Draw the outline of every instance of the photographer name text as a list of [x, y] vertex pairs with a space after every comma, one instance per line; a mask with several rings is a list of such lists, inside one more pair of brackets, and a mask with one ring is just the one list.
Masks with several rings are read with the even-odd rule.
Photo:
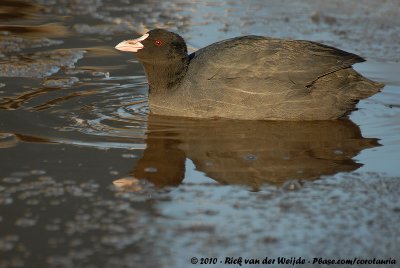
[[288, 258], [284, 257], [270, 258], [271, 257], [259, 258], [228, 257], [220, 258], [202, 258], [192, 257], [189, 261], [193, 264], [205, 264], [209, 265], [216, 264], [237, 265], [239, 266], [259, 264], [269, 265], [270, 264], [295, 265], [315, 264], [316, 265], [336, 265], [340, 264], [345, 265], [380, 265], [384, 264], [391, 265], [395, 265], [397, 260], [392, 258], [384, 259], [374, 258], [368, 259], [358, 258], [338, 259], [318, 258], [314, 258], [308, 259], [300, 257], [294, 257]]

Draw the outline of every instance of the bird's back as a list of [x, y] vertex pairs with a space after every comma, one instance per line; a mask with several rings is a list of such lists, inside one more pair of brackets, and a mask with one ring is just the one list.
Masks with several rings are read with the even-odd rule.
[[164, 106], [169, 110], [168, 114], [173, 115], [179, 110], [184, 111], [188, 116], [205, 118], [218, 117], [241, 119], [302, 120], [317, 120], [338, 118], [354, 107], [357, 100], [371, 95], [379, 91], [381, 85], [364, 78], [351, 68], [352, 64], [364, 61], [361, 57], [335, 48], [308, 41], [286, 40], [255, 36], [246, 36], [226, 40], [212, 44], [191, 54], [189, 66], [184, 80], [177, 90], [171, 96], [175, 101], [164, 100]]

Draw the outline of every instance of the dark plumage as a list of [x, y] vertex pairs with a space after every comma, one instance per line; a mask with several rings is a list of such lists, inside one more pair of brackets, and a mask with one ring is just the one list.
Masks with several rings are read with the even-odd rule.
[[115, 47], [120, 50], [135, 52], [137, 59], [143, 64], [149, 83], [149, 105], [152, 113], [165, 115], [204, 118], [220, 117], [224, 118], [258, 120], [327, 120], [341, 117], [353, 109], [358, 100], [368, 97], [378, 92], [383, 85], [367, 79], [352, 69], [351, 65], [365, 61], [361, 57], [332, 47], [309, 41], [286, 40], [257, 36], [244, 36], [217, 42], [188, 55], [184, 39], [175, 33], [160, 29], [155, 29], [137, 39], [122, 42]]

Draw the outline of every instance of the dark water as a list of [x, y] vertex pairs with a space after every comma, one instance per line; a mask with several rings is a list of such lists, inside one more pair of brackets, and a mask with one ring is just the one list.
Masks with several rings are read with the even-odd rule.
[[[162, 1], [77, 1], [40, 0], [31, 2], [0, 1], [0, 267], [190, 267], [191, 257], [217, 257], [219, 262], [212, 267], [224, 266], [225, 257], [263, 258], [267, 257], [338, 258], [393, 258], [400, 262], [400, 198], [399, 162], [400, 156], [400, 34], [397, 1], [386, 1], [383, 5], [370, 1], [267, 1], [244, 2], [235, 0], [218, 2]], [[147, 115], [147, 82], [141, 66], [131, 55], [119, 53], [112, 48], [122, 40], [137, 36], [147, 29], [161, 26], [179, 32], [187, 39], [190, 47], [194, 49], [224, 38], [245, 34], [255, 34], [320, 41], [360, 54], [369, 61], [355, 66], [364, 76], [386, 84], [381, 93], [358, 103], [358, 108], [347, 119], [325, 122], [277, 122], [181, 119]]]

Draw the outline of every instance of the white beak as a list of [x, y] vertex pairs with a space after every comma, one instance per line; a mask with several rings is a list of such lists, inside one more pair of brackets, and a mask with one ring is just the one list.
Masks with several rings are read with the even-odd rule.
[[148, 33], [147, 33], [142, 36], [136, 39], [128, 40], [121, 42], [116, 46], [115, 47], [117, 50], [129, 52], [136, 52], [139, 50], [144, 48], [143, 44], [140, 42], [146, 39], [149, 35]]

